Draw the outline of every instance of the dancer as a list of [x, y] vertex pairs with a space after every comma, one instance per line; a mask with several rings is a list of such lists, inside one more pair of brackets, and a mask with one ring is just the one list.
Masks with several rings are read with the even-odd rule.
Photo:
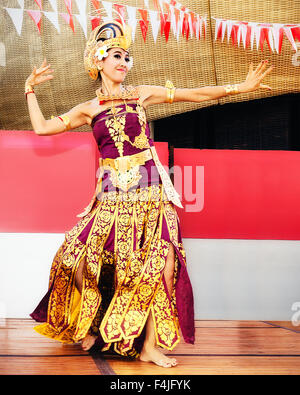
[[52, 79], [54, 71], [45, 58], [39, 69], [35, 67], [25, 83], [25, 90], [31, 122], [35, 133], [41, 136], [59, 134], [86, 124], [91, 126], [101, 154], [97, 187], [90, 203], [82, 213], [77, 216], [81, 218], [73, 228], [65, 233], [65, 239], [54, 257], [51, 269], [48, 292], [30, 316], [41, 324], [35, 327], [38, 333], [65, 343], [81, 342], [84, 350], [96, 349], [103, 351], [113, 348], [119, 354], [168, 368], [177, 365], [177, 359], [166, 356], [161, 349], [172, 350], [179, 343], [181, 334], [187, 343], [194, 343], [194, 324], [193, 293], [186, 265], [186, 257], [181, 237], [179, 220], [175, 206], [183, 208], [178, 194], [157, 155], [146, 118], [145, 109], [154, 104], [184, 101], [198, 102], [220, 98], [227, 95], [254, 91], [260, 88], [270, 90], [269, 86], [262, 84], [263, 78], [273, 70], [263, 60], [256, 68], [251, 64], [245, 81], [239, 84], [188, 89], [176, 89], [169, 80], [165, 86], [123, 86], [124, 80], [132, 65], [132, 59], [128, 51], [131, 43], [131, 34], [129, 26], [113, 21], [102, 24], [93, 30], [87, 43], [84, 55], [84, 65], [91, 78], [99, 83], [95, 98], [79, 104], [61, 116], [46, 120], [40, 109], [33, 87]]

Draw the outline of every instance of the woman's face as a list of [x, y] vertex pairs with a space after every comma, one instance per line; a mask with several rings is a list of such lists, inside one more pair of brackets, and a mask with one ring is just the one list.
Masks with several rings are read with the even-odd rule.
[[130, 68], [130, 58], [128, 52], [120, 48], [113, 48], [108, 51], [108, 56], [101, 61], [103, 69], [102, 68], [102, 73], [115, 82], [120, 83], [124, 81], [127, 74]]

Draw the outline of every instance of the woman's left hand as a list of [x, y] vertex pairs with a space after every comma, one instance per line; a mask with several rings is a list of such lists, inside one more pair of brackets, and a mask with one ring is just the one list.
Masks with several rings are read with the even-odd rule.
[[264, 60], [259, 63], [259, 64], [255, 70], [254, 69], [253, 63], [250, 64], [249, 71], [245, 81], [239, 84], [239, 91], [242, 93], [246, 93], [250, 92], [255, 91], [261, 88], [262, 89], [272, 90], [273, 89], [269, 86], [261, 83], [262, 81], [274, 68], [273, 66], [269, 67], [266, 71], [267, 64], [268, 66], [268, 61]]

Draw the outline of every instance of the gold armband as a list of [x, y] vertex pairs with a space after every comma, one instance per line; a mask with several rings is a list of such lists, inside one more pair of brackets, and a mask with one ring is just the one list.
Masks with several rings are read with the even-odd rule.
[[229, 84], [230, 85], [225, 85], [224, 88], [227, 95], [229, 95], [236, 94], [240, 92], [238, 86], [238, 84], [231, 85]]
[[65, 131], [67, 131], [71, 129], [70, 120], [70, 118], [66, 115], [61, 115], [63, 116], [58, 116], [58, 117], [65, 125]]
[[165, 87], [167, 88], [167, 102], [171, 104], [172, 104], [174, 100], [175, 92], [176, 89], [172, 82], [168, 80], [166, 83]]

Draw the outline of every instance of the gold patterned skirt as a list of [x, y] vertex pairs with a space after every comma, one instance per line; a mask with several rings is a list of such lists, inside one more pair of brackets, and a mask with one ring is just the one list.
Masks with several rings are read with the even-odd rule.
[[[108, 350], [112, 344], [115, 352], [125, 356], [137, 356], [140, 352], [148, 316], [152, 313], [157, 344], [171, 351], [180, 340], [180, 326], [186, 342], [193, 343], [194, 337], [193, 300], [192, 291], [186, 268], [185, 252], [182, 244], [177, 213], [173, 203], [166, 200], [163, 186], [159, 184], [139, 188], [132, 192], [115, 191], [102, 193], [93, 205], [92, 210], [69, 231], [65, 233], [65, 238], [54, 258], [51, 268], [48, 295], [31, 315], [35, 320], [44, 322], [34, 328], [38, 333], [65, 343], [79, 342], [89, 333], [98, 336], [97, 343], [102, 351]], [[175, 252], [175, 267], [173, 293], [169, 295], [163, 274], [169, 249], [172, 242]], [[85, 260], [82, 280], [83, 286], [81, 294], [77, 290], [75, 283], [76, 272], [82, 260]], [[88, 229], [86, 240], [82, 241], [82, 233]]]

